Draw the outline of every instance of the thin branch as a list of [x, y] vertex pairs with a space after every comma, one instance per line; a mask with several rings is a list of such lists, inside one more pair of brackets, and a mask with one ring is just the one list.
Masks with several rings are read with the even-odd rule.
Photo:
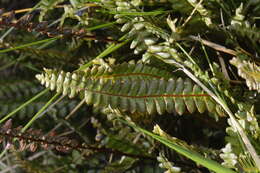
[[212, 42], [207, 40], [205, 40], [201, 38], [196, 36], [190, 35], [189, 38], [191, 38], [193, 40], [201, 42], [203, 44], [216, 50], [219, 51], [235, 56], [237, 55], [236, 51], [235, 51], [231, 49], [229, 49], [223, 46]]
[[72, 143], [64, 143], [58, 138], [56, 139], [47, 139], [50, 137], [43, 138], [39, 138], [32, 136], [34, 135], [29, 136], [28, 137], [26, 133], [19, 134], [21, 133], [16, 134], [15, 130], [10, 129], [5, 132], [4, 130], [0, 131], [0, 136], [7, 138], [15, 139], [15, 138], [20, 140], [18, 141], [30, 141], [30, 143], [34, 143], [34, 142], [41, 145], [41, 146], [45, 145], [49, 145], [55, 147], [59, 146], [64, 148], [71, 149], [80, 150], [78, 151], [90, 150], [98, 152], [107, 153], [111, 153], [128, 156], [129, 157], [143, 159], [156, 160], [156, 158], [151, 157], [138, 154], [135, 154], [127, 153], [114, 149], [103, 147], [97, 147], [88, 145], [84, 143], [74, 143], [73, 142], [77, 142], [74, 140], [67, 139], [69, 140], [67, 141], [72, 141], [72, 142]]

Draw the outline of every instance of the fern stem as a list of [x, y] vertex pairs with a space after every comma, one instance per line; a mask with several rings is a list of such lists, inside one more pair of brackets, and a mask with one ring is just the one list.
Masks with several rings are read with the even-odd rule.
[[93, 93], [97, 93], [97, 94], [113, 96], [129, 98], [141, 99], [150, 98], [160, 98], [158, 97], [165, 98], [183, 98], [188, 97], [188, 98], [192, 97], [196, 98], [194, 97], [209, 97], [209, 95], [207, 94], [169, 94], [153, 95], [139, 95], [141, 96], [135, 95], [120, 94], [105, 92], [99, 91], [87, 89], [84, 89], [85, 91], [89, 91]]
[[1, 123], [8, 119], [13, 115], [19, 111], [23, 108], [31, 103], [40, 97], [48, 92], [48, 89], [46, 89], [44, 90], [29, 100], [20, 106], [10, 113], [0, 120], [0, 124]]

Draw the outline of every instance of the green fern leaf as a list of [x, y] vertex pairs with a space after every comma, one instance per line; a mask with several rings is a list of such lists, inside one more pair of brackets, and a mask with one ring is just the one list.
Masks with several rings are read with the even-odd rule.
[[86, 69], [82, 74], [87, 78], [96, 79], [120, 79], [118, 78], [125, 79], [139, 79], [143, 80], [152, 79], [159, 79], [164, 78], [162, 79], [167, 79], [171, 78], [172, 74], [169, 72], [165, 70], [160, 69], [148, 66], [141, 63], [133, 64], [125, 63], [124, 63], [117, 65], [113, 65], [109, 67], [102, 65], [95, 65], [91, 68]]
[[3, 81], [1, 79], [0, 84], [0, 100], [12, 100], [13, 102], [18, 101], [20, 101], [31, 97], [31, 95], [33, 95], [40, 91], [43, 88], [36, 85], [35, 81], [21, 80], [14, 78], [15, 79], [11, 79]]
[[[147, 71], [141, 74], [142, 70], [135, 71], [139, 65], [135, 65], [135, 68], [124, 68], [122, 72], [116, 68], [110, 72], [107, 73], [99, 69], [95, 66], [83, 72], [66, 73], [62, 71], [44, 69], [46, 73], [36, 75], [36, 78], [44, 85], [52, 90], [63, 93], [63, 95], [67, 95], [71, 98], [76, 95], [80, 95], [85, 100], [87, 104], [92, 104], [95, 106], [108, 106], [132, 113], [139, 112], [139, 113], [152, 114], [157, 113], [162, 114], [166, 112], [166, 111], [170, 113], [176, 112], [181, 115], [188, 111], [188, 112], [192, 113], [197, 109], [201, 114], [207, 110], [213, 113], [218, 112], [222, 117], [223, 113], [217, 111], [219, 106], [199, 87], [192, 83], [190, 79], [160, 78], [153, 75], [153, 70]], [[149, 68], [142, 64], [141, 63], [142, 69]], [[110, 76], [106, 74], [111, 73]]]
[[256, 91], [260, 92], [260, 67], [253, 62], [248, 61], [244, 60], [243, 61], [238, 58], [234, 57], [231, 61], [230, 59], [230, 63], [237, 67], [239, 76], [240, 76], [246, 80], [246, 83], [250, 90], [258, 90]]

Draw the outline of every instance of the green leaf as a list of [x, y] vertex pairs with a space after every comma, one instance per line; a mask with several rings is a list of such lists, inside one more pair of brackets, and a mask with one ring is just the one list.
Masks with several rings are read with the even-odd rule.
[[158, 141], [170, 148], [174, 150], [180, 154], [192, 160], [198, 164], [199, 164], [217, 173], [236, 173], [236, 172], [230, 169], [224, 167], [220, 164], [215, 161], [208, 159], [197, 153], [175, 143], [174, 143], [166, 138], [156, 135], [142, 128], [135, 125], [129, 123], [123, 120], [118, 120], [132, 127], [133, 128], [138, 130]]
[[195, 84], [189, 79], [178, 78], [177, 80], [168, 72], [162, 70], [161, 75], [155, 74], [156, 70], [150, 70], [157, 68], [141, 64], [125, 64], [115, 65], [110, 67], [98, 66], [94, 66], [91, 68], [87, 68], [85, 71], [67, 72], [45, 69], [45, 73], [37, 75], [36, 78], [41, 81], [41, 83], [52, 90], [56, 90], [57, 93], [61, 92], [65, 95], [72, 97], [80, 94], [87, 104], [92, 104], [95, 106], [110, 106], [114, 109], [118, 108], [124, 111], [132, 113], [152, 114], [156, 113], [161, 114], [167, 112], [171, 113], [175, 112], [180, 115], [182, 115], [186, 112], [194, 113], [197, 109], [199, 113], [203, 113], [207, 110], [210, 112], [216, 113], [220, 112], [218, 106], [199, 86]]

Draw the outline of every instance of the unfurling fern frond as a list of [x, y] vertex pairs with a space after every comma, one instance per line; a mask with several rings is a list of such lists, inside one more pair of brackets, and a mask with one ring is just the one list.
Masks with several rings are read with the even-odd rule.
[[256, 91], [260, 92], [260, 67], [253, 62], [248, 61], [244, 60], [243, 61], [238, 58], [234, 57], [231, 61], [230, 59], [230, 63], [237, 67], [239, 76], [240, 76], [246, 80], [246, 83], [249, 88], [249, 89], [254, 90], [258, 90]]
[[[87, 104], [92, 104], [95, 106], [110, 106], [113, 108], [117, 108], [121, 110], [133, 113], [137, 112], [141, 113], [152, 114], [157, 113], [162, 114], [167, 111], [168, 113], [176, 112], [181, 115], [187, 111], [191, 113], [195, 112], [197, 109], [201, 114], [207, 110], [213, 113], [217, 113], [223, 117], [223, 113], [218, 105], [198, 86], [189, 79], [175, 78], [161, 78], [158, 69], [145, 66], [146, 65], [140, 65], [128, 66], [128, 68], [121, 68], [125, 65], [120, 65], [116, 68], [112, 69], [110, 76], [104, 71], [103, 67], [99, 67], [95, 66], [86, 72], [78, 71], [72, 73], [61, 71], [45, 69], [45, 73], [36, 75], [36, 78], [44, 85], [52, 90], [56, 90], [59, 94], [62, 91], [63, 95], [67, 95], [71, 98], [78, 94], [85, 100]], [[149, 67], [151, 71], [145, 70], [146, 74], [141, 69], [148, 69]], [[143, 67], [138, 69], [138, 66]]]

